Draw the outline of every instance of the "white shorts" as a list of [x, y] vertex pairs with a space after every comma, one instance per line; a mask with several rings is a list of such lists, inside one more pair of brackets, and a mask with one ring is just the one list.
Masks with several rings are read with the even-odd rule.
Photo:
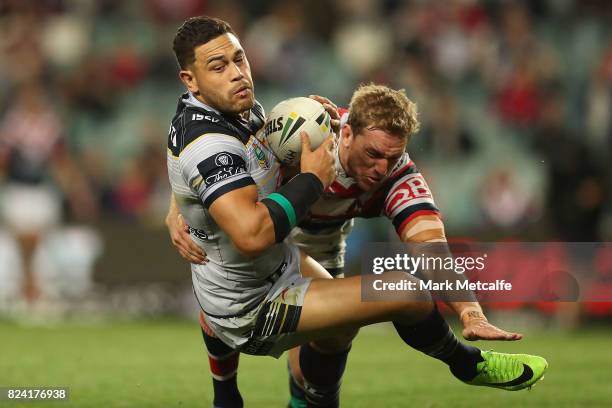
[[290, 265], [274, 284], [260, 305], [253, 310], [242, 316], [225, 318], [205, 315], [206, 323], [225, 344], [246, 354], [259, 355], [268, 355], [277, 358], [281, 356], [284, 351], [304, 343], [306, 339], [305, 335], [296, 332], [302, 309], [305, 295], [310, 285], [312, 279], [302, 277], [299, 270], [299, 254], [297, 254], [297, 264]]

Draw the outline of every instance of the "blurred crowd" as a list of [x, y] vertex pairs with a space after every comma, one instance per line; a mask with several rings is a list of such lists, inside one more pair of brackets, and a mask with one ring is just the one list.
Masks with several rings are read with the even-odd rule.
[[[322, 1], [238, 1], [155, 0], [121, 1], [113, 0], [5, 0], [0, 3], [1, 24], [0, 49], [0, 167], [4, 183], [51, 183], [61, 195], [63, 214], [70, 219], [90, 219], [106, 215], [159, 223], [166, 204], [167, 188], [163, 155], [166, 126], [180, 88], [170, 44], [178, 24], [187, 16], [205, 13], [229, 20], [243, 40], [251, 62], [259, 97], [268, 109], [285, 96], [320, 93], [345, 106], [356, 84], [370, 80], [403, 88], [419, 105], [423, 131], [415, 138], [410, 150], [421, 165], [431, 170], [432, 183], [440, 188], [443, 211], [453, 213], [453, 201], [464, 201], [469, 210], [456, 210], [462, 220], [454, 222], [462, 233], [478, 227], [521, 228], [545, 214], [550, 215], [553, 237], [570, 240], [596, 240], [601, 237], [607, 200], [607, 162], [612, 149], [612, 44], [610, 37], [611, 6], [605, 1], [398, 1], [350, 0]], [[461, 182], [445, 180], [439, 161], [466, 168]], [[494, 166], [479, 163], [490, 151]], [[480, 175], [471, 174], [478, 165]]]
[[607, 0], [544, 0], [522, 1], [447, 0], [300, 0], [254, 1], [209, 0], [0, 0], [0, 214], [4, 226], [16, 233], [26, 253], [36, 243], [38, 235], [55, 225], [69, 223], [92, 223], [111, 218], [161, 227], [169, 196], [165, 159], [166, 130], [182, 87], [170, 45], [180, 21], [192, 15], [209, 14], [229, 21], [241, 38], [251, 64], [258, 98], [267, 110], [288, 96], [320, 94], [346, 106], [357, 83], [373, 81], [404, 89], [418, 105], [423, 129], [412, 140], [409, 151], [432, 187], [450, 234], [475, 236], [490, 239], [506, 237], [541, 240], [596, 241], [612, 237], [611, 199], [612, 116], [612, 6]]

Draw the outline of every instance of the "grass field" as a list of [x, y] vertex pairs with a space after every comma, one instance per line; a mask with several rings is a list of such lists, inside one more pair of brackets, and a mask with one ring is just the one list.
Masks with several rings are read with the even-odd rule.
[[[147, 321], [138, 323], [65, 324], [49, 327], [27, 327], [5, 322], [0, 322], [0, 386], [69, 386], [71, 395], [68, 403], [14, 403], [0, 402], [0, 406], [13, 407], [211, 407], [211, 386], [197, 323], [181, 321]], [[579, 334], [565, 335], [543, 332], [530, 334], [520, 343], [480, 343], [480, 347], [504, 351], [528, 352], [545, 356], [550, 365], [546, 378], [532, 390], [512, 393], [463, 385], [454, 379], [443, 364], [405, 348], [389, 326], [379, 326], [361, 331], [354, 344], [343, 386], [342, 402], [344, 407], [526, 407], [612, 407], [612, 354], [609, 350], [612, 330], [590, 329]], [[285, 358], [241, 356], [239, 383], [247, 407], [284, 407], [287, 401]]]

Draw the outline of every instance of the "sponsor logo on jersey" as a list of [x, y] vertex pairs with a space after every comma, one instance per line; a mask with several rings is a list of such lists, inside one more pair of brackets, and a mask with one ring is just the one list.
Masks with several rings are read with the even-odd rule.
[[193, 115], [192, 113], [192, 120], [207, 120], [213, 123], [216, 123], [220, 121], [218, 118], [215, 118], [209, 115], [206, 115], [198, 113], [194, 113]]
[[233, 160], [231, 156], [229, 154], [225, 153], [220, 153], [215, 156], [215, 164], [218, 166], [228, 166], [233, 165]]
[[265, 170], [269, 169], [270, 167], [269, 163], [264, 151], [259, 144], [265, 145], [266, 144], [256, 137], [252, 137], [247, 144], [247, 149], [254, 155], [258, 162], [259, 167]]
[[193, 235], [202, 240], [207, 240], [208, 238], [208, 236], [206, 232], [200, 229], [196, 229], [189, 226], [189, 233]]
[[253, 150], [254, 154], [257, 160], [260, 167], [260, 168], [265, 169], [269, 169], [269, 164], [265, 155], [265, 154], [261, 148], [255, 144], [254, 143]]
[[231, 166], [221, 167], [216, 171], [212, 174], [207, 176], [205, 180], [206, 187], [209, 187], [214, 184], [233, 176], [235, 176], [246, 172], [246, 166], [242, 165], [234, 167]]
[[204, 181], [206, 187], [207, 187], [226, 178], [246, 172], [247, 167], [243, 158], [238, 155], [228, 152], [219, 152], [205, 159], [197, 165], [198, 170]]

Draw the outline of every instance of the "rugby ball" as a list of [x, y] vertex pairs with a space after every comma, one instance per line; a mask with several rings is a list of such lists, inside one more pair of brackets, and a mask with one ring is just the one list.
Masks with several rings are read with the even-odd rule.
[[331, 119], [321, 103], [306, 97], [297, 97], [285, 100], [276, 105], [269, 114], [263, 129], [264, 137], [272, 150], [281, 163], [292, 166], [299, 164], [301, 153], [301, 141], [300, 132], [306, 131], [310, 137], [311, 146], [313, 150], [321, 144], [331, 133]]

